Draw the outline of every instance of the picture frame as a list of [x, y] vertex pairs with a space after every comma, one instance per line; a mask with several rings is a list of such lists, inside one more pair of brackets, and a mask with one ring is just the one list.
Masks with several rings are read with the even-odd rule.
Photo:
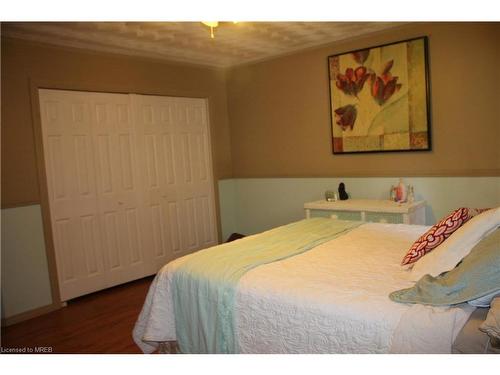
[[416, 151], [428, 151], [432, 150], [431, 137], [431, 121], [430, 86], [428, 56], [428, 37], [414, 38], [340, 53], [328, 56], [328, 61], [332, 150], [334, 155], [341, 154]]

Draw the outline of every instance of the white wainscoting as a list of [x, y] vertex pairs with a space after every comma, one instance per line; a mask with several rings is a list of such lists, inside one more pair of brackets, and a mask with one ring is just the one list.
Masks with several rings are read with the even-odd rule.
[[46, 256], [42, 222], [41, 209], [39, 205], [33, 205], [24, 207], [1, 209], [1, 279], [2, 301], [2, 318], [8, 318], [52, 303], [52, 299], [47, 260]]
[[[381, 199], [388, 199], [390, 186], [398, 183], [398, 178], [387, 178], [367, 177], [365, 178], [266, 178], [228, 179], [219, 181], [222, 232], [224, 241], [233, 232], [252, 234], [294, 221], [304, 217], [303, 203], [324, 198], [324, 191], [329, 190], [337, 190], [339, 182], [344, 182], [348, 193], [354, 198]], [[500, 206], [500, 177], [404, 177], [404, 183], [414, 185], [416, 200], [426, 200], [426, 224], [430, 225], [450, 211], [460, 206], [483, 207]]]

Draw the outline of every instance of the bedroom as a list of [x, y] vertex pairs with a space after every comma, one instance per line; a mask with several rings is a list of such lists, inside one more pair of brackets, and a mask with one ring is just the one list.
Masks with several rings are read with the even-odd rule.
[[[22, 28], [2, 23], [2, 318], [14, 328], [16, 320], [59, 309], [61, 301], [54, 298], [57, 269], [54, 258], [47, 255], [47, 230], [44, 222], [51, 220], [45, 209], [43, 180], [40, 147], [43, 141], [37, 131], [41, 129], [34, 91], [41, 89], [182, 97], [209, 98], [209, 120], [217, 241], [223, 242], [233, 233], [254, 234], [304, 218], [304, 203], [323, 199], [326, 190], [336, 190], [340, 182], [344, 182], [351, 199], [389, 199], [389, 188], [403, 176], [405, 184], [414, 185], [416, 201], [425, 200], [425, 225], [432, 225], [455, 209], [461, 207], [489, 208], [499, 206], [498, 87], [490, 82], [498, 80], [497, 66], [499, 23], [425, 23], [389, 24], [376, 30], [365, 28], [366, 33], [284, 54], [228, 67], [208, 67], [199, 63], [176, 62], [149, 56], [128, 55], [98, 46], [93, 50], [79, 46], [38, 40], [50, 33], [41, 29], [39, 39]], [[426, 36], [428, 40], [428, 57], [432, 146], [431, 151], [337, 155], [332, 154], [328, 56]], [[227, 22], [215, 29], [215, 43], [252, 25], [244, 22], [234, 24]], [[210, 42], [210, 30], [202, 24], [196, 26]], [[289, 38], [300, 38], [291, 28]], [[91, 31], [106, 33], [106, 27]]]

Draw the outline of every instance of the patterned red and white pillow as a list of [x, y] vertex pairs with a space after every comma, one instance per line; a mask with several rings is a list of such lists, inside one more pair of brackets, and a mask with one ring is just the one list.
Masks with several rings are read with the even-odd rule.
[[417, 240], [411, 247], [403, 259], [401, 265], [408, 265], [413, 263], [434, 249], [442, 243], [467, 221], [473, 217], [488, 209], [480, 209], [460, 208], [455, 210], [432, 227]]

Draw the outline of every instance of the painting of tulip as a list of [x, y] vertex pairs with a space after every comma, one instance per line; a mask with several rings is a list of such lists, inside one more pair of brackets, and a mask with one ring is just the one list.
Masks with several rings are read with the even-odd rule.
[[398, 151], [423, 151], [431, 149], [430, 137], [429, 86], [427, 60], [427, 37], [413, 39], [329, 56], [328, 61], [330, 84], [333, 154], [369, 152]]

